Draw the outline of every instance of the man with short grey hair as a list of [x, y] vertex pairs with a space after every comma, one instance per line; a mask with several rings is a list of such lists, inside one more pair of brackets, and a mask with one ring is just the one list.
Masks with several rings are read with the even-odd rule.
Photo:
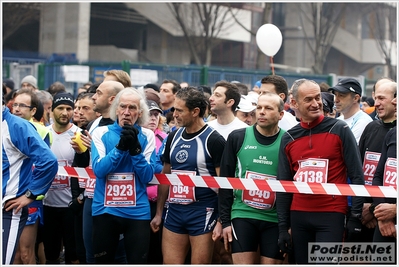
[[337, 118], [344, 121], [348, 124], [356, 139], [356, 142], [359, 143], [360, 137], [363, 132], [365, 128], [372, 120], [368, 114], [364, 112], [360, 109], [360, 102], [362, 93], [362, 89], [360, 83], [356, 79], [352, 78], [344, 78], [338, 82], [335, 86], [329, 88], [329, 91], [332, 91], [335, 96], [335, 103], [337, 112], [341, 113], [341, 116]]

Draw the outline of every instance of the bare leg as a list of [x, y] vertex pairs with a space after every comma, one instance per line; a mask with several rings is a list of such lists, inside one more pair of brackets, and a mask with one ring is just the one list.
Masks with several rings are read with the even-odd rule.
[[19, 257], [14, 259], [14, 264], [36, 264], [35, 253], [35, 245], [39, 220], [36, 220], [35, 224], [31, 225], [25, 225], [25, 226], [20, 237], [18, 249], [19, 251]]
[[189, 245], [189, 238], [187, 234], [178, 234], [171, 231], [164, 227], [163, 226], [162, 244], [162, 248], [163, 260], [164, 264], [184, 264], [186, 255], [188, 253]]
[[210, 264], [212, 263], [212, 259], [214, 244], [214, 242], [212, 238], [212, 232], [211, 232], [197, 236], [191, 236], [189, 237], [192, 251], [191, 264]]

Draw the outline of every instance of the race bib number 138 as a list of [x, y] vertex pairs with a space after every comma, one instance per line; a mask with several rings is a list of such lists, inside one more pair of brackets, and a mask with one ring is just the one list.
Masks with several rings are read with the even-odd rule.
[[304, 160], [299, 161], [299, 168], [294, 177], [294, 181], [300, 182], [313, 183], [327, 183], [328, 167], [328, 159], [310, 159], [312, 158]]

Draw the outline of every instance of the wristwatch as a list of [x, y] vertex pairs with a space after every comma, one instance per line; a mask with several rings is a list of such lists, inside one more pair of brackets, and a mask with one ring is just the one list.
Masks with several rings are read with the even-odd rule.
[[27, 190], [25, 194], [25, 197], [30, 198], [28, 199], [36, 200], [36, 196], [34, 195], [33, 194], [30, 190]]
[[84, 197], [83, 194], [80, 194], [78, 197], [79, 202], [80, 201], [83, 201]]

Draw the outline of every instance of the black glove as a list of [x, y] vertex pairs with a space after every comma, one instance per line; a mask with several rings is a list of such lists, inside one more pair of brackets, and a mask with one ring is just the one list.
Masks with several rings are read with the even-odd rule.
[[139, 142], [138, 137], [139, 132], [138, 129], [133, 126], [129, 125], [125, 125], [121, 128], [123, 129], [121, 133], [123, 137], [124, 136], [129, 136], [128, 144], [129, 148], [128, 147], [129, 153], [132, 157], [133, 156], [140, 154], [142, 150], [141, 146]]
[[291, 237], [288, 231], [280, 231], [279, 234], [278, 241], [278, 245], [280, 249], [283, 253], [291, 253], [292, 248], [291, 241]]
[[121, 135], [119, 142], [116, 147], [118, 149], [124, 151], [128, 151], [129, 149], [129, 145], [130, 141], [131, 141], [129, 136]]
[[134, 132], [129, 125], [126, 125], [122, 127], [122, 129], [119, 143], [117, 144], [116, 148], [123, 151], [128, 151], [133, 140], [133, 136]]
[[349, 242], [358, 240], [357, 239], [356, 237], [361, 233], [362, 229], [362, 224], [360, 219], [353, 216], [352, 216], [348, 218], [347, 225], [346, 224], [347, 232], [348, 235], [347, 240]]

